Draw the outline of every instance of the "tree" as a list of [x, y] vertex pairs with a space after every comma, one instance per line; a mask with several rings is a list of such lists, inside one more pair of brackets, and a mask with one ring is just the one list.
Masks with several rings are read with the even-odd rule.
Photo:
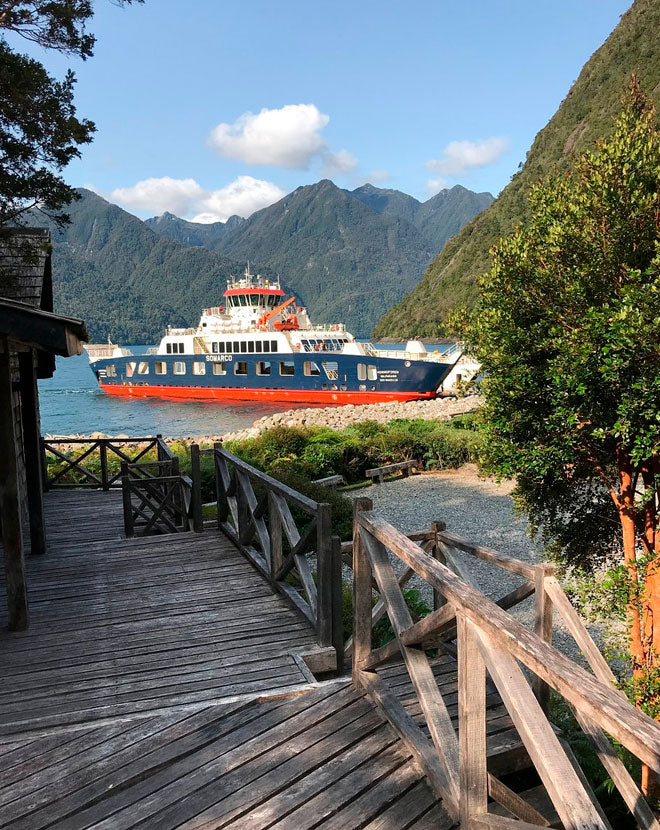
[[[80, 155], [80, 146], [90, 142], [96, 127], [90, 120], [77, 118], [73, 98], [75, 75], [69, 70], [61, 82], [51, 77], [40, 62], [12, 50], [4, 38], [0, 42], [0, 226], [17, 222], [35, 206], [60, 223], [68, 221], [66, 215], [57, 212], [77, 198], [76, 190], [66, 184], [61, 174], [69, 162]], [[93, 15], [92, 2], [86, 0], [0, 0], [0, 32], [10, 32], [43, 47], [84, 59], [92, 56], [95, 39], [85, 28]], [[118, 6], [143, 0], [117, 0]]]
[[535, 186], [530, 195], [530, 219], [491, 249], [492, 267], [480, 280], [480, 298], [467, 336], [483, 365], [488, 466], [498, 475], [517, 478], [516, 494], [535, 522], [556, 538], [556, 548], [565, 561], [591, 561], [611, 553], [616, 543], [623, 557], [631, 660], [636, 703], [658, 718], [660, 714], [660, 532], [657, 515], [660, 478], [660, 141], [653, 106], [633, 77], [613, 134], [584, 155], [566, 175], [552, 175]]

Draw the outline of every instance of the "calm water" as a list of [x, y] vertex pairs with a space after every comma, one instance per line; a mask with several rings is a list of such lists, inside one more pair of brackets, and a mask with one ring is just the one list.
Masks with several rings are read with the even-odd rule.
[[[80, 357], [58, 358], [55, 377], [39, 382], [42, 425], [42, 433], [57, 434], [91, 433], [97, 431], [111, 435], [124, 434], [137, 436], [160, 433], [167, 437], [217, 435], [250, 427], [260, 417], [294, 408], [290, 403], [280, 403], [197, 401], [177, 401], [154, 398], [120, 398], [107, 395], [98, 388], [87, 357], [84, 353]], [[147, 346], [131, 346], [132, 351], [137, 354], [145, 353]], [[426, 346], [429, 350], [446, 347]], [[299, 404], [304, 408], [311, 404]], [[382, 348], [397, 348], [388, 345]]]

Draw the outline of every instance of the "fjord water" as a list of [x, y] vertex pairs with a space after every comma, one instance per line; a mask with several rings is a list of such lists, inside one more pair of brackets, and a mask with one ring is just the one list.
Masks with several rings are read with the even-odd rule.
[[[67, 358], [57, 358], [55, 377], [39, 382], [42, 433], [56, 435], [88, 434], [98, 431], [109, 435], [126, 434], [131, 436], [161, 434], [172, 438], [189, 436], [218, 435], [251, 427], [254, 421], [260, 417], [293, 408], [308, 407], [313, 404], [299, 404], [264, 402], [185, 401], [154, 398], [127, 398], [110, 396], [99, 390], [87, 356], [83, 355]], [[130, 346], [135, 354], [144, 354], [148, 346]], [[447, 348], [443, 346], [427, 346], [429, 350]], [[396, 348], [390, 345], [381, 348]]]

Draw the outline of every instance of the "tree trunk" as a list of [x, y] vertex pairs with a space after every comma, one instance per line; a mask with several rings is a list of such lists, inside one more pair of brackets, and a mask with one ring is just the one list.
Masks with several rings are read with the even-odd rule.
[[634, 509], [634, 497], [632, 481], [632, 463], [627, 453], [617, 450], [617, 460], [619, 471], [620, 487], [617, 506], [622, 532], [623, 552], [629, 587], [627, 608], [630, 637], [630, 648], [634, 673], [638, 675], [645, 665], [645, 656], [642, 635], [639, 588], [639, 577], [636, 553], [636, 542]]

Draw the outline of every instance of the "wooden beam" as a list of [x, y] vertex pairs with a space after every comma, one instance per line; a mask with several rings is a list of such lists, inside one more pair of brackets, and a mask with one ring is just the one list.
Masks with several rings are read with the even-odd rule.
[[486, 737], [486, 686], [485, 665], [479, 649], [476, 626], [460, 614], [458, 620], [458, 704], [459, 750], [460, 822], [468, 827], [471, 819], [487, 813], [488, 801], [487, 754]]
[[0, 354], [0, 457], [3, 461], [0, 476], [0, 523], [2, 527], [2, 533], [9, 627], [13, 631], [22, 631], [27, 629], [29, 620], [27, 591], [22, 536], [17, 457], [13, 402], [12, 378], [8, 343], [5, 339], [3, 343], [4, 348]]
[[606, 686], [575, 663], [544, 642], [482, 594], [466, 584], [448, 569], [425, 554], [399, 531], [380, 517], [369, 511], [357, 516], [357, 522], [432, 585], [437, 585], [448, 599], [496, 643], [546, 681], [568, 701], [573, 704], [649, 766], [660, 773], [660, 726], [649, 717], [628, 703], [611, 687]]
[[372, 509], [373, 505], [371, 500], [366, 498], [358, 498], [354, 502], [353, 561], [353, 628], [352, 632], [353, 650], [353, 683], [361, 689], [363, 674], [358, 666], [370, 655], [372, 646], [371, 612], [372, 606], [372, 571], [366, 551], [363, 547], [358, 521], [361, 513]]
[[30, 550], [33, 555], [43, 555], [46, 551], [46, 538], [44, 520], [43, 493], [42, 481], [43, 477], [38, 395], [33, 351], [20, 353], [18, 358], [20, 375], [21, 411], [23, 435], [23, 444], [25, 457], [30, 534]]

